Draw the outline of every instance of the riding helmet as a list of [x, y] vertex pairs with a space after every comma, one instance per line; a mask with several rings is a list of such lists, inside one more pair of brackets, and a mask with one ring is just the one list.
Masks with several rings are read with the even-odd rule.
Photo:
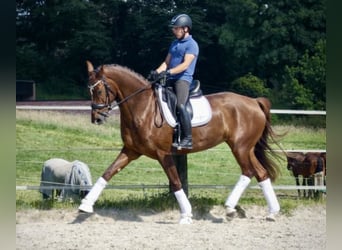
[[187, 28], [192, 29], [192, 21], [190, 17], [186, 14], [181, 14], [174, 16], [170, 22], [170, 27], [189, 27]]

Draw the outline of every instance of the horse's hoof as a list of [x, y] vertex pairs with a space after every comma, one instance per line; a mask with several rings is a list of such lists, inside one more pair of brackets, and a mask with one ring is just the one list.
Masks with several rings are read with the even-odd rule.
[[237, 210], [234, 208], [226, 207], [226, 216], [230, 218], [233, 218], [237, 216]]
[[192, 215], [181, 215], [181, 217], [179, 221], [179, 224], [190, 224], [194, 223], [192, 221]]
[[239, 215], [239, 218], [247, 218], [245, 210], [238, 205], [235, 207], [238, 217]]
[[267, 215], [266, 218], [267, 221], [275, 222], [276, 220], [275, 215], [277, 214], [271, 213]]
[[78, 209], [81, 212], [89, 213], [93, 213], [93, 206], [89, 204], [87, 204], [87, 202], [83, 199], [81, 204]]

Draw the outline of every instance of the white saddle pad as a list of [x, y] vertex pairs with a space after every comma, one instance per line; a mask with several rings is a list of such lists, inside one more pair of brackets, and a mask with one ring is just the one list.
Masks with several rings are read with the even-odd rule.
[[[192, 106], [193, 112], [193, 117], [191, 121], [192, 127], [194, 127], [201, 126], [206, 124], [210, 121], [212, 116], [212, 112], [211, 107], [206, 97], [204, 96], [199, 96], [201, 97], [196, 97], [190, 98], [190, 102]], [[162, 110], [162, 114], [167, 122], [171, 127], [176, 127], [177, 123], [170, 110], [166, 102], [162, 100], [162, 87], [157, 87], [158, 93], [158, 101], [160, 105]]]

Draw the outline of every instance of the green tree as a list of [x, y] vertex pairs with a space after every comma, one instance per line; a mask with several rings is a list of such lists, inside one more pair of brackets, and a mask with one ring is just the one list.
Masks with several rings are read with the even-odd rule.
[[230, 87], [231, 87], [234, 92], [251, 97], [269, 97], [270, 93], [270, 90], [265, 86], [265, 82], [261, 79], [255, 76], [253, 76], [250, 72], [246, 75], [238, 78], [233, 81]]
[[111, 43], [107, 32], [101, 22], [95, 5], [88, 1], [77, 0], [63, 1], [19, 1], [17, 3], [17, 77], [23, 79], [32, 79], [37, 82], [39, 91], [54, 97], [61, 95], [85, 95], [84, 91], [84, 81], [86, 78], [85, 63], [85, 59], [95, 59], [103, 61], [110, 55]]
[[214, 1], [218, 8], [211, 9], [213, 17], [220, 16], [216, 19], [218, 22], [216, 27], [218, 42], [221, 45], [222, 53], [227, 60], [222, 61], [223, 69], [227, 82], [231, 82], [236, 78], [244, 75], [249, 72], [263, 79], [265, 79], [268, 87], [277, 87], [281, 82], [282, 76], [286, 65], [297, 65], [298, 61], [307, 49], [311, 55], [315, 44], [319, 39], [324, 39], [326, 35], [325, 26], [325, 0], [317, 1], [306, 0], [302, 1], [284, 0], [270, 2], [249, 0], [248, 1], [236, 0], [224, 3], [221, 1]]
[[[325, 44], [326, 34], [326, 0], [283, 0], [268, 2], [264, 0], [175, 0], [171, 1], [159, 0], [72, 0], [68, 1], [52, 0], [16, 0], [17, 17], [16, 21], [17, 41], [17, 79], [32, 79], [42, 84], [49, 97], [54, 94], [69, 96], [87, 96], [85, 85], [87, 78], [85, 60], [89, 59], [96, 65], [107, 63], [116, 63], [129, 67], [145, 76], [164, 59], [170, 43], [174, 38], [167, 25], [172, 16], [179, 13], [188, 13], [193, 19], [193, 35], [200, 45], [200, 54], [194, 78], [201, 79], [203, 93], [212, 93], [237, 88], [234, 81], [239, 81], [249, 74], [261, 80], [271, 92], [274, 106], [287, 107], [291, 102], [287, 99], [278, 97], [290, 96], [292, 100], [296, 97], [301, 100], [290, 105], [308, 107], [310, 102], [301, 98], [314, 98], [314, 107], [321, 108], [325, 107], [325, 73]], [[299, 85], [303, 87], [303, 92], [313, 95], [301, 94]], [[321, 55], [319, 51], [316, 45], [320, 47]], [[281, 91], [287, 94], [281, 96]]]
[[280, 91], [279, 99], [281, 103], [289, 108], [302, 109], [312, 109], [325, 110], [326, 94], [326, 50], [325, 52], [326, 45], [325, 40], [321, 40], [316, 43], [314, 54], [310, 56], [308, 50], [306, 52], [300, 60], [297, 66], [286, 66], [285, 71], [282, 88]]

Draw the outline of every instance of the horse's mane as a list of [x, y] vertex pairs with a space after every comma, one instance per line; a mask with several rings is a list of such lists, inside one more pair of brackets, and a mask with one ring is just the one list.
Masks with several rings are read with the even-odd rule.
[[109, 68], [118, 69], [116, 70], [121, 71], [128, 74], [134, 78], [138, 79], [139, 80], [145, 84], [148, 84], [148, 82], [146, 78], [140, 74], [125, 66], [123, 66], [116, 64], [107, 64], [102, 66], [105, 68], [111, 69]]

